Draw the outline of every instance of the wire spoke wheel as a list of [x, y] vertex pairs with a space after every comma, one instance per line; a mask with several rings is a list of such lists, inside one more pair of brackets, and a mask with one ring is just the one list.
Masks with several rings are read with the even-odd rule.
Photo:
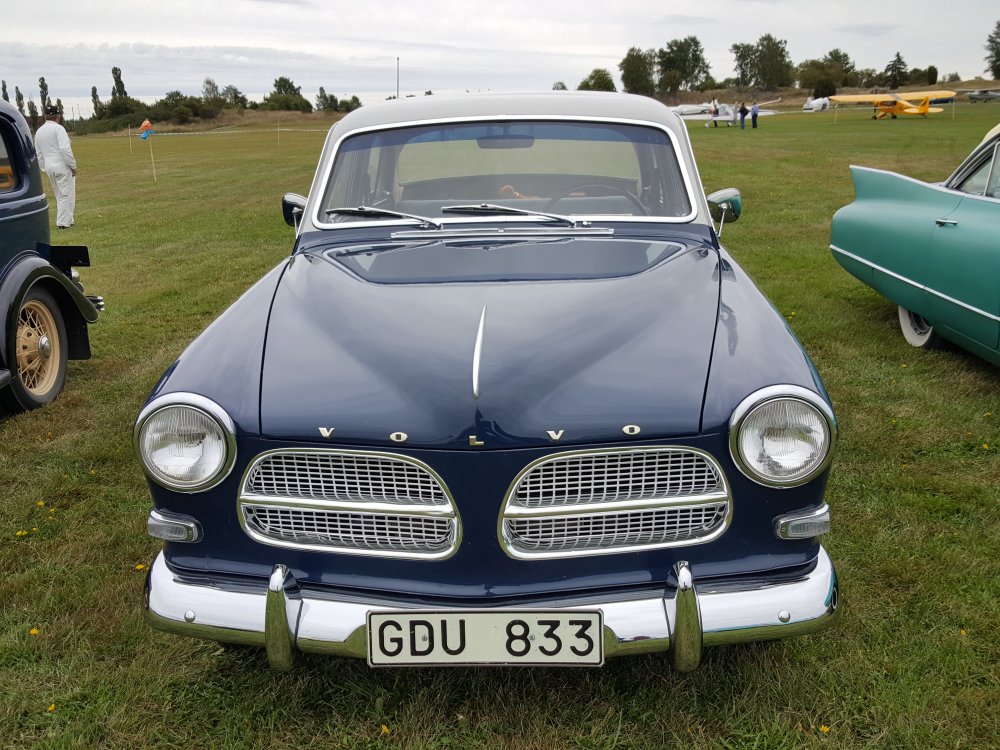
[[60, 307], [51, 293], [39, 285], [34, 285], [24, 296], [8, 331], [7, 360], [12, 376], [10, 386], [0, 390], [0, 406], [14, 413], [39, 407], [53, 400], [61, 391], [65, 381], [69, 351], [66, 327]]
[[58, 378], [62, 342], [61, 342], [54, 317], [50, 309], [39, 300], [29, 300], [22, 307], [19, 315], [16, 340], [16, 354], [18, 373], [24, 388], [37, 397], [43, 397], [52, 389]]

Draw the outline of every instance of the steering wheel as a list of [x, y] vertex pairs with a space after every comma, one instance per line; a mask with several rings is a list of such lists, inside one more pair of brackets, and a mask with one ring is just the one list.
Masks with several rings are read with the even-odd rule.
[[650, 215], [646, 207], [645, 207], [638, 196], [624, 188], [610, 184], [588, 183], [584, 183], [573, 186], [562, 191], [550, 199], [544, 206], [544, 211], [551, 211], [555, 205], [577, 191], [583, 191], [594, 189], [605, 191], [610, 191], [626, 198], [639, 210], [639, 214], [645, 216]]

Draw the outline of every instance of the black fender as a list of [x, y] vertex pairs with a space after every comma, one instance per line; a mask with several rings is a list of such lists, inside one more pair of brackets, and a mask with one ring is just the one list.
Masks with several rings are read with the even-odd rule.
[[0, 328], [0, 369], [9, 369], [12, 364], [6, 361], [9, 348], [9, 337], [15, 329], [16, 321], [24, 297], [33, 286], [39, 285], [52, 294], [60, 308], [66, 326], [68, 354], [69, 359], [89, 359], [91, 354], [87, 324], [97, 322], [99, 315], [98, 310], [66, 273], [60, 270], [36, 252], [26, 251], [14, 257], [0, 272], [0, 310], [3, 314], [3, 324]]

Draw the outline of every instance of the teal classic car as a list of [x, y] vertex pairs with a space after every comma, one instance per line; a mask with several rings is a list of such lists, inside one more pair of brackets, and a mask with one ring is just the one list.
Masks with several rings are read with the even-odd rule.
[[928, 183], [882, 170], [851, 166], [856, 195], [854, 202], [838, 210], [832, 222], [830, 247], [835, 258], [847, 271], [897, 304], [904, 339], [915, 347], [933, 348], [946, 339], [1000, 366], [1000, 124], [992, 130], [944, 183]]

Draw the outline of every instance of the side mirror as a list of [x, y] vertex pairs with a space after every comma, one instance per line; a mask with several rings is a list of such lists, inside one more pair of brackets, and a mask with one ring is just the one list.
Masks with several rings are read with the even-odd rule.
[[292, 193], [285, 193], [282, 198], [282, 213], [285, 223], [296, 229], [303, 214], [306, 203], [306, 198], [298, 194]]
[[738, 220], [742, 212], [742, 197], [740, 191], [734, 188], [728, 188], [713, 193], [707, 196], [711, 218], [720, 225], [720, 236], [722, 225], [727, 222], [731, 223]]

